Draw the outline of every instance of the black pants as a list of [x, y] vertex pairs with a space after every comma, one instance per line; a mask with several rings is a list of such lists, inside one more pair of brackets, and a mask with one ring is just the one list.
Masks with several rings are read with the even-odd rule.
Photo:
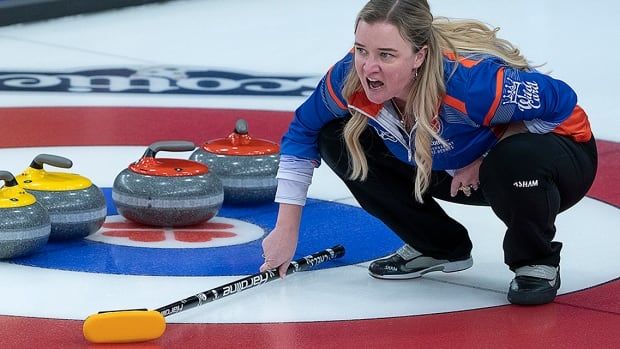
[[562, 243], [554, 241], [556, 216], [582, 199], [593, 182], [597, 165], [596, 145], [593, 138], [587, 143], [577, 143], [566, 137], [550, 134], [543, 135], [526, 133], [511, 136], [498, 143], [484, 159], [480, 169], [480, 188], [467, 197], [460, 193], [455, 197], [450, 197], [451, 176], [444, 171], [433, 171], [429, 190], [424, 194], [424, 203], [416, 202], [414, 195], [415, 167], [400, 161], [391, 154], [380, 137], [368, 127], [360, 137], [369, 166], [368, 178], [363, 182], [349, 180], [349, 162], [342, 131], [347, 119], [338, 119], [324, 126], [320, 133], [319, 147], [322, 158], [345, 183], [364, 210], [381, 220], [405, 242], [421, 252], [432, 257], [452, 260], [464, 258], [470, 254], [472, 244], [465, 227], [447, 215], [433, 198], [462, 204], [490, 206], [507, 227], [503, 245], [505, 262], [511, 269], [530, 264], [559, 265]]

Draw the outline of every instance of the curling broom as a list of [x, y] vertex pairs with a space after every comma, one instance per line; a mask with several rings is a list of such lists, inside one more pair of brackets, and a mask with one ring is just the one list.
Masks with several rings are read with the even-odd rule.
[[[221, 286], [214, 288], [154, 310], [136, 309], [104, 311], [91, 315], [84, 320], [83, 329], [84, 337], [91, 343], [124, 343], [139, 342], [157, 339], [163, 335], [166, 327], [165, 317], [174, 314], [197, 307], [206, 303], [261, 285], [279, 278], [277, 269], [271, 269], [261, 273], [257, 273]], [[306, 270], [326, 261], [342, 257], [346, 251], [343, 246], [337, 245], [291, 262], [286, 272], [287, 275]]]

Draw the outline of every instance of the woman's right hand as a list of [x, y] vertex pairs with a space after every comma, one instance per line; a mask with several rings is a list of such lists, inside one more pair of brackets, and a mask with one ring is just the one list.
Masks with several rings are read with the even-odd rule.
[[263, 272], [269, 269], [277, 268], [281, 278], [285, 278], [287, 269], [294, 255], [297, 245], [302, 206], [289, 204], [280, 204], [277, 222], [275, 227], [262, 242], [264, 262], [260, 267], [260, 271]]

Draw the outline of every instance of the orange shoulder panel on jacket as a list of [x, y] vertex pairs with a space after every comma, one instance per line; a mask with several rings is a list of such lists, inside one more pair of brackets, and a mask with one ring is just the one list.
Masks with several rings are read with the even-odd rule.
[[459, 63], [468, 68], [470, 68], [476, 65], [481, 61], [477, 60], [466, 58], [462, 56], [457, 56], [454, 52], [448, 51], [444, 51], [443, 54], [444, 56], [453, 61], [455, 61]]
[[554, 133], [562, 135], [569, 136], [578, 142], [586, 142], [591, 139], [592, 135], [590, 124], [586, 113], [580, 106], [576, 105], [571, 114], [567, 119], [554, 129]]

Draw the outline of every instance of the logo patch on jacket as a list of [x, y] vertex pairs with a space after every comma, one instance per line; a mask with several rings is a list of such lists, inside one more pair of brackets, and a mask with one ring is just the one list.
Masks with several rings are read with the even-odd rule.
[[504, 93], [502, 97], [502, 104], [516, 104], [520, 111], [534, 109], [538, 109], [541, 107], [541, 103], [539, 93], [539, 87], [536, 81], [520, 81], [514, 80], [507, 76], [504, 82]]
[[513, 183], [513, 186], [517, 188], [525, 188], [536, 187], [539, 185], [538, 180], [526, 180], [524, 181], [517, 181]]

